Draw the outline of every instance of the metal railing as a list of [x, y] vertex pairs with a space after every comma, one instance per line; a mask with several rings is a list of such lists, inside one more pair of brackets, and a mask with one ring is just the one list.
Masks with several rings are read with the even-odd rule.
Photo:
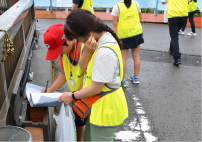
[[10, 0], [0, 0], [0, 15], [1, 15], [7, 10], [10, 8]]
[[[11, 7], [5, 12], [1, 15], [0, 16], [0, 29], [5, 30], [7, 31], [9, 35], [13, 42], [14, 50], [14, 51], [13, 55], [7, 57], [5, 61], [6, 62], [0, 62], [0, 126], [4, 126], [9, 124], [8, 120], [9, 114], [8, 115], [10, 105], [11, 97], [16, 96], [17, 96], [20, 91], [19, 90], [20, 83], [22, 79], [24, 72], [25, 66], [33, 37], [34, 32], [35, 28], [35, 13], [34, 9], [33, 0], [21, 0], [16, 3], [17, 0], [10, 0], [10, 4], [11, 3], [15, 3], [12, 7]], [[0, 32], [0, 51], [1, 53], [1, 51], [3, 47], [3, 39], [5, 38], [5, 34], [4, 32]], [[0, 0], [1, 4], [6, 1], [8, 2], [9, 0]], [[0, 53], [0, 61], [1, 60], [3, 56], [3, 55], [4, 54]]]

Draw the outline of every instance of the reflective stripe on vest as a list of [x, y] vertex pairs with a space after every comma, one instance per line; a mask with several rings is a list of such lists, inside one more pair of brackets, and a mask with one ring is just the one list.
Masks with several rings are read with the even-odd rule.
[[83, 9], [90, 11], [93, 15], [94, 13], [93, 4], [93, 0], [84, 0], [83, 3], [82, 7], [80, 8]]
[[[103, 97], [99, 99], [92, 105], [90, 118], [90, 122], [92, 125], [109, 127], [118, 126], [122, 124], [124, 120], [128, 117], [128, 110], [127, 103], [125, 97], [125, 95], [121, 87], [116, 90], [112, 92], [109, 92], [113, 90], [109, 88], [105, 85], [104, 86], [101, 92], [107, 92]], [[121, 52], [119, 47], [118, 43], [105, 43], [96, 49], [92, 56], [92, 57], [88, 65], [85, 84], [83, 88], [84, 88], [91, 85], [92, 83], [92, 79], [91, 81], [93, 62], [96, 51], [100, 48], [107, 48], [105, 47], [112, 49], [116, 54], [119, 60], [120, 66], [120, 83], [123, 78], [123, 65]]]
[[197, 10], [197, 3], [193, 1], [191, 1], [190, 3], [189, 1], [188, 8], [188, 12], [193, 12]]
[[186, 0], [168, 0], [168, 18], [179, 17], [184, 17], [188, 16], [188, 10], [187, 5], [188, 7], [188, 1]]
[[136, 2], [132, 0], [131, 3], [131, 5], [128, 9], [125, 5], [124, 2], [118, 2], [117, 4], [119, 8], [119, 14], [120, 12], [119, 19], [117, 26], [117, 35], [120, 39], [132, 37], [141, 34], [143, 32], [141, 22], [140, 24], [139, 14], [137, 9]]
[[[69, 81], [70, 77], [70, 65], [68, 65], [72, 63], [70, 62], [68, 57], [67, 54], [63, 54], [62, 58], [63, 62], [64, 71], [67, 83], [69, 88], [71, 92], [75, 91], [82, 87], [83, 81], [83, 75], [84, 77], [83, 73], [80, 68], [79, 63], [76, 66], [72, 65], [72, 77], [74, 80], [74, 86], [71, 85]], [[80, 55], [79, 59], [81, 58], [84, 45], [82, 43], [80, 47], [76, 47], [78, 48], [82, 48], [80, 50]], [[77, 61], [79, 62], [79, 60]]]

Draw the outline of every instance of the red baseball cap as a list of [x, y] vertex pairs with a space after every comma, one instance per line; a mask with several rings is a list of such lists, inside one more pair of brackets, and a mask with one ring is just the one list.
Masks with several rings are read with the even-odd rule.
[[61, 51], [63, 43], [67, 40], [66, 39], [64, 32], [64, 25], [61, 23], [56, 23], [58, 24], [54, 24], [49, 27], [44, 34], [44, 42], [46, 46], [48, 49], [46, 57], [46, 60], [55, 60], [59, 55]]

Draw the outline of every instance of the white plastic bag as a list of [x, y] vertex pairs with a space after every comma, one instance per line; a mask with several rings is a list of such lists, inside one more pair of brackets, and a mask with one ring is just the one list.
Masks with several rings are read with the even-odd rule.
[[76, 142], [77, 138], [76, 140], [76, 129], [75, 125], [74, 116], [71, 106], [67, 105], [66, 105], [63, 103], [62, 103], [59, 115], [57, 116], [55, 115], [53, 116], [56, 121], [57, 126], [55, 136], [55, 140], [58, 141], [67, 141]]

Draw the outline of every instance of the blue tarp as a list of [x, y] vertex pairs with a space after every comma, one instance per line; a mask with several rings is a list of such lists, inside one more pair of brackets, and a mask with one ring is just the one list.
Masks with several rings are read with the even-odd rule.
[[[165, 7], [166, 6], [162, 5], [161, 0], [136, 0], [139, 4], [141, 8], [150, 8], [152, 9], [157, 8], [159, 10], [163, 11]], [[114, 5], [115, 4], [121, 0], [93, 0], [94, 7], [97, 8], [112, 8]], [[35, 6], [36, 7], [50, 7], [50, 0], [34, 0]], [[202, 10], [202, 4], [201, 0], [198, 0], [197, 5], [199, 8], [201, 12]], [[52, 7], [56, 7], [56, 1], [58, 0], [52, 0]], [[66, 0], [69, 1], [71, 4], [72, 0], [71, 0]]]

